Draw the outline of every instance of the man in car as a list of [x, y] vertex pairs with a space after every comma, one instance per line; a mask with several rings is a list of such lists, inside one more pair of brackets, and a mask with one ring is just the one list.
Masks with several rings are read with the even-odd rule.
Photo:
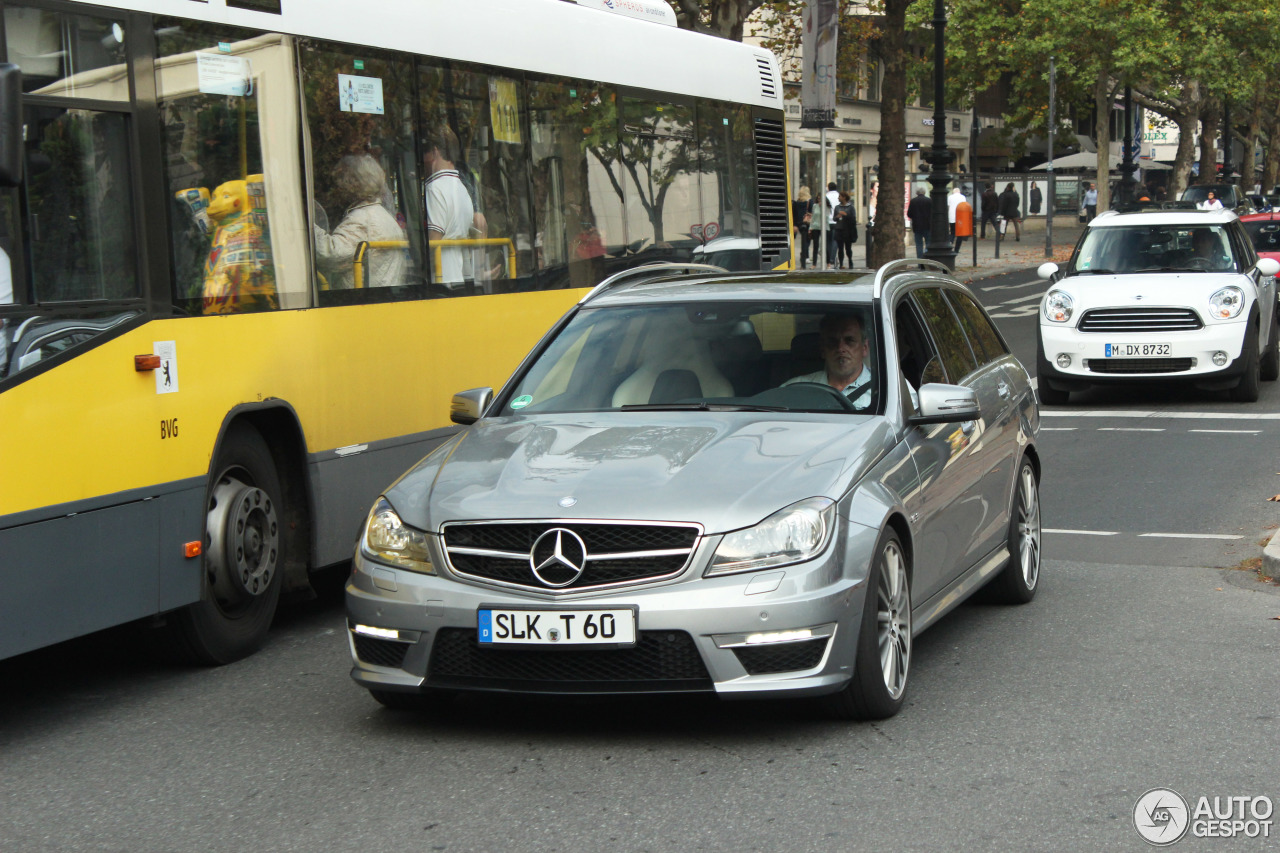
[[819, 344], [824, 368], [815, 372], [795, 377], [783, 383], [784, 386], [804, 382], [827, 384], [847, 397], [857, 390], [858, 396], [849, 398], [855, 407], [864, 408], [870, 406], [872, 374], [864, 363], [869, 351], [868, 341], [864, 335], [861, 318], [855, 314], [826, 314], [821, 321], [819, 328]]
[[1199, 228], [1192, 231], [1192, 253], [1188, 261], [1194, 268], [1212, 271], [1226, 271], [1232, 268], [1232, 260], [1223, 248], [1222, 241], [1214, 230], [1206, 228]]

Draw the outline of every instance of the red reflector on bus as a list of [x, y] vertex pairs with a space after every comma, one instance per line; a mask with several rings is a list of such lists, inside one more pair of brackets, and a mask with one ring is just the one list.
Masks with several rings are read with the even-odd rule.
[[198, 541], [185, 543], [184, 548], [185, 557], [190, 558], [199, 557], [202, 553], [202, 542]]
[[146, 354], [142, 355], [135, 355], [135, 370], [139, 372], [155, 370], [161, 368], [161, 356], [153, 354]]

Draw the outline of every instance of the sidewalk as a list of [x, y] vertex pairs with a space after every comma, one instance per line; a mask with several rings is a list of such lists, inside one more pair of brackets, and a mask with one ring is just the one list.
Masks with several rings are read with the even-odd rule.
[[[1061, 265], [1067, 261], [1083, 229], [1077, 216], [1057, 216], [1054, 221], [1052, 257], [1045, 257], [1045, 237], [1046, 221], [1043, 216], [1023, 221], [1021, 240], [1016, 240], [1012, 227], [999, 243], [999, 258], [995, 258], [996, 242], [989, 229], [986, 239], [967, 238], [956, 260], [955, 276], [965, 283], [977, 278], [1013, 270], [1037, 267], [1049, 259]], [[864, 227], [860, 240], [853, 248], [854, 266], [865, 265], [867, 247]], [[914, 235], [908, 229], [904, 249], [904, 257], [915, 257]], [[973, 262], [973, 244], [977, 244], [977, 267]]]

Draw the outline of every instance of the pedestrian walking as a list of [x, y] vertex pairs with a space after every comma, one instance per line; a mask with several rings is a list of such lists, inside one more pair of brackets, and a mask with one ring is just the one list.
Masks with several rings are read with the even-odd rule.
[[932, 206], [931, 201], [924, 188], [920, 187], [916, 191], [916, 195], [908, 205], [907, 214], [915, 239], [917, 257], [924, 257], [931, 227]]
[[1033, 216], [1039, 215], [1041, 211], [1043, 198], [1041, 190], [1038, 184], [1033, 184], [1029, 196], [1029, 214]]
[[809, 215], [811, 220], [807, 226], [808, 238], [804, 245], [806, 250], [811, 250], [811, 258], [810, 265], [816, 269], [819, 264], [819, 259], [822, 231], [825, 221], [825, 217], [820, 207], [818, 200], [814, 199], [810, 201]]
[[956, 233], [956, 210], [958, 205], [963, 199], [963, 195], [959, 186], [953, 186], [951, 193], [947, 196], [948, 208], [948, 215], [949, 235], [950, 239], [954, 240]]
[[1020, 197], [1014, 188], [1014, 184], [1009, 182], [999, 198], [999, 214], [1006, 220], [1006, 229], [1008, 224], [1012, 224], [1015, 231], [1015, 240], [1020, 242], [1020, 224], [1021, 220], [1019, 211], [1020, 203]]
[[999, 213], [999, 201], [996, 192], [991, 184], [985, 184], [981, 199], [981, 215], [980, 238], [985, 239], [987, 224], [991, 224], [993, 232], [998, 230], [997, 217]]
[[849, 193], [841, 191], [838, 195], [839, 203], [835, 209], [835, 220], [834, 231], [837, 247], [837, 268], [846, 269], [852, 269], [852, 245], [858, 238], [856, 208]]
[[827, 192], [825, 196], [826, 206], [826, 261], [828, 267], [834, 267], [836, 248], [834, 231], [835, 221], [835, 209], [839, 202], [839, 191], [836, 182], [829, 182]]
[[800, 256], [800, 268], [806, 268], [810, 248], [811, 234], [810, 226], [813, 217], [812, 213], [813, 205], [809, 188], [805, 186], [800, 188], [796, 198], [792, 204], [792, 217], [797, 239], [801, 247]]
[[1087, 223], [1092, 221], [1097, 215], [1098, 195], [1097, 189], [1093, 183], [1089, 183], [1084, 194], [1083, 203], [1083, 208], [1085, 215], [1084, 221]]
[[955, 238], [954, 251], [958, 254], [965, 239], [973, 235], [973, 207], [963, 195], [955, 210], [955, 217], [954, 232]]

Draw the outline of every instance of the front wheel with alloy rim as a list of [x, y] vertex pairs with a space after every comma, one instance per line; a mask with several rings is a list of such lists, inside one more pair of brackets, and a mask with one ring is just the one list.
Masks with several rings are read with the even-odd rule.
[[992, 579], [990, 589], [1000, 601], [1019, 604], [1030, 602], [1036, 594], [1041, 564], [1041, 523], [1038, 484], [1034, 468], [1029, 460], [1023, 459], [1015, 488], [1008, 536], [1009, 560], [1004, 569]]
[[206, 502], [206, 527], [201, 600], [170, 617], [169, 624], [176, 654], [189, 662], [211, 665], [225, 664], [252, 654], [265, 642], [281, 591], [285, 541], [280, 522], [284, 515], [279, 478], [270, 451], [258, 430], [240, 422], [229, 428], [214, 459]]
[[1259, 399], [1260, 389], [1259, 337], [1256, 325], [1250, 324], [1254, 326], [1252, 334], [1247, 335], [1243, 344], [1242, 356], [1245, 360], [1244, 370], [1238, 384], [1230, 392], [1231, 400], [1239, 402], [1255, 402]]
[[1280, 378], [1280, 305], [1273, 312], [1269, 342], [1265, 352], [1260, 361], [1259, 372], [1261, 380], [1268, 381], [1274, 381]]
[[897, 714], [903, 703], [910, 670], [912, 643], [912, 623], [909, 569], [905, 553], [897, 536], [892, 530], [886, 530], [879, 541], [868, 579], [856, 648], [853, 674], [847, 685], [839, 692], [825, 697], [827, 709], [833, 716], [843, 719], [883, 719]]

